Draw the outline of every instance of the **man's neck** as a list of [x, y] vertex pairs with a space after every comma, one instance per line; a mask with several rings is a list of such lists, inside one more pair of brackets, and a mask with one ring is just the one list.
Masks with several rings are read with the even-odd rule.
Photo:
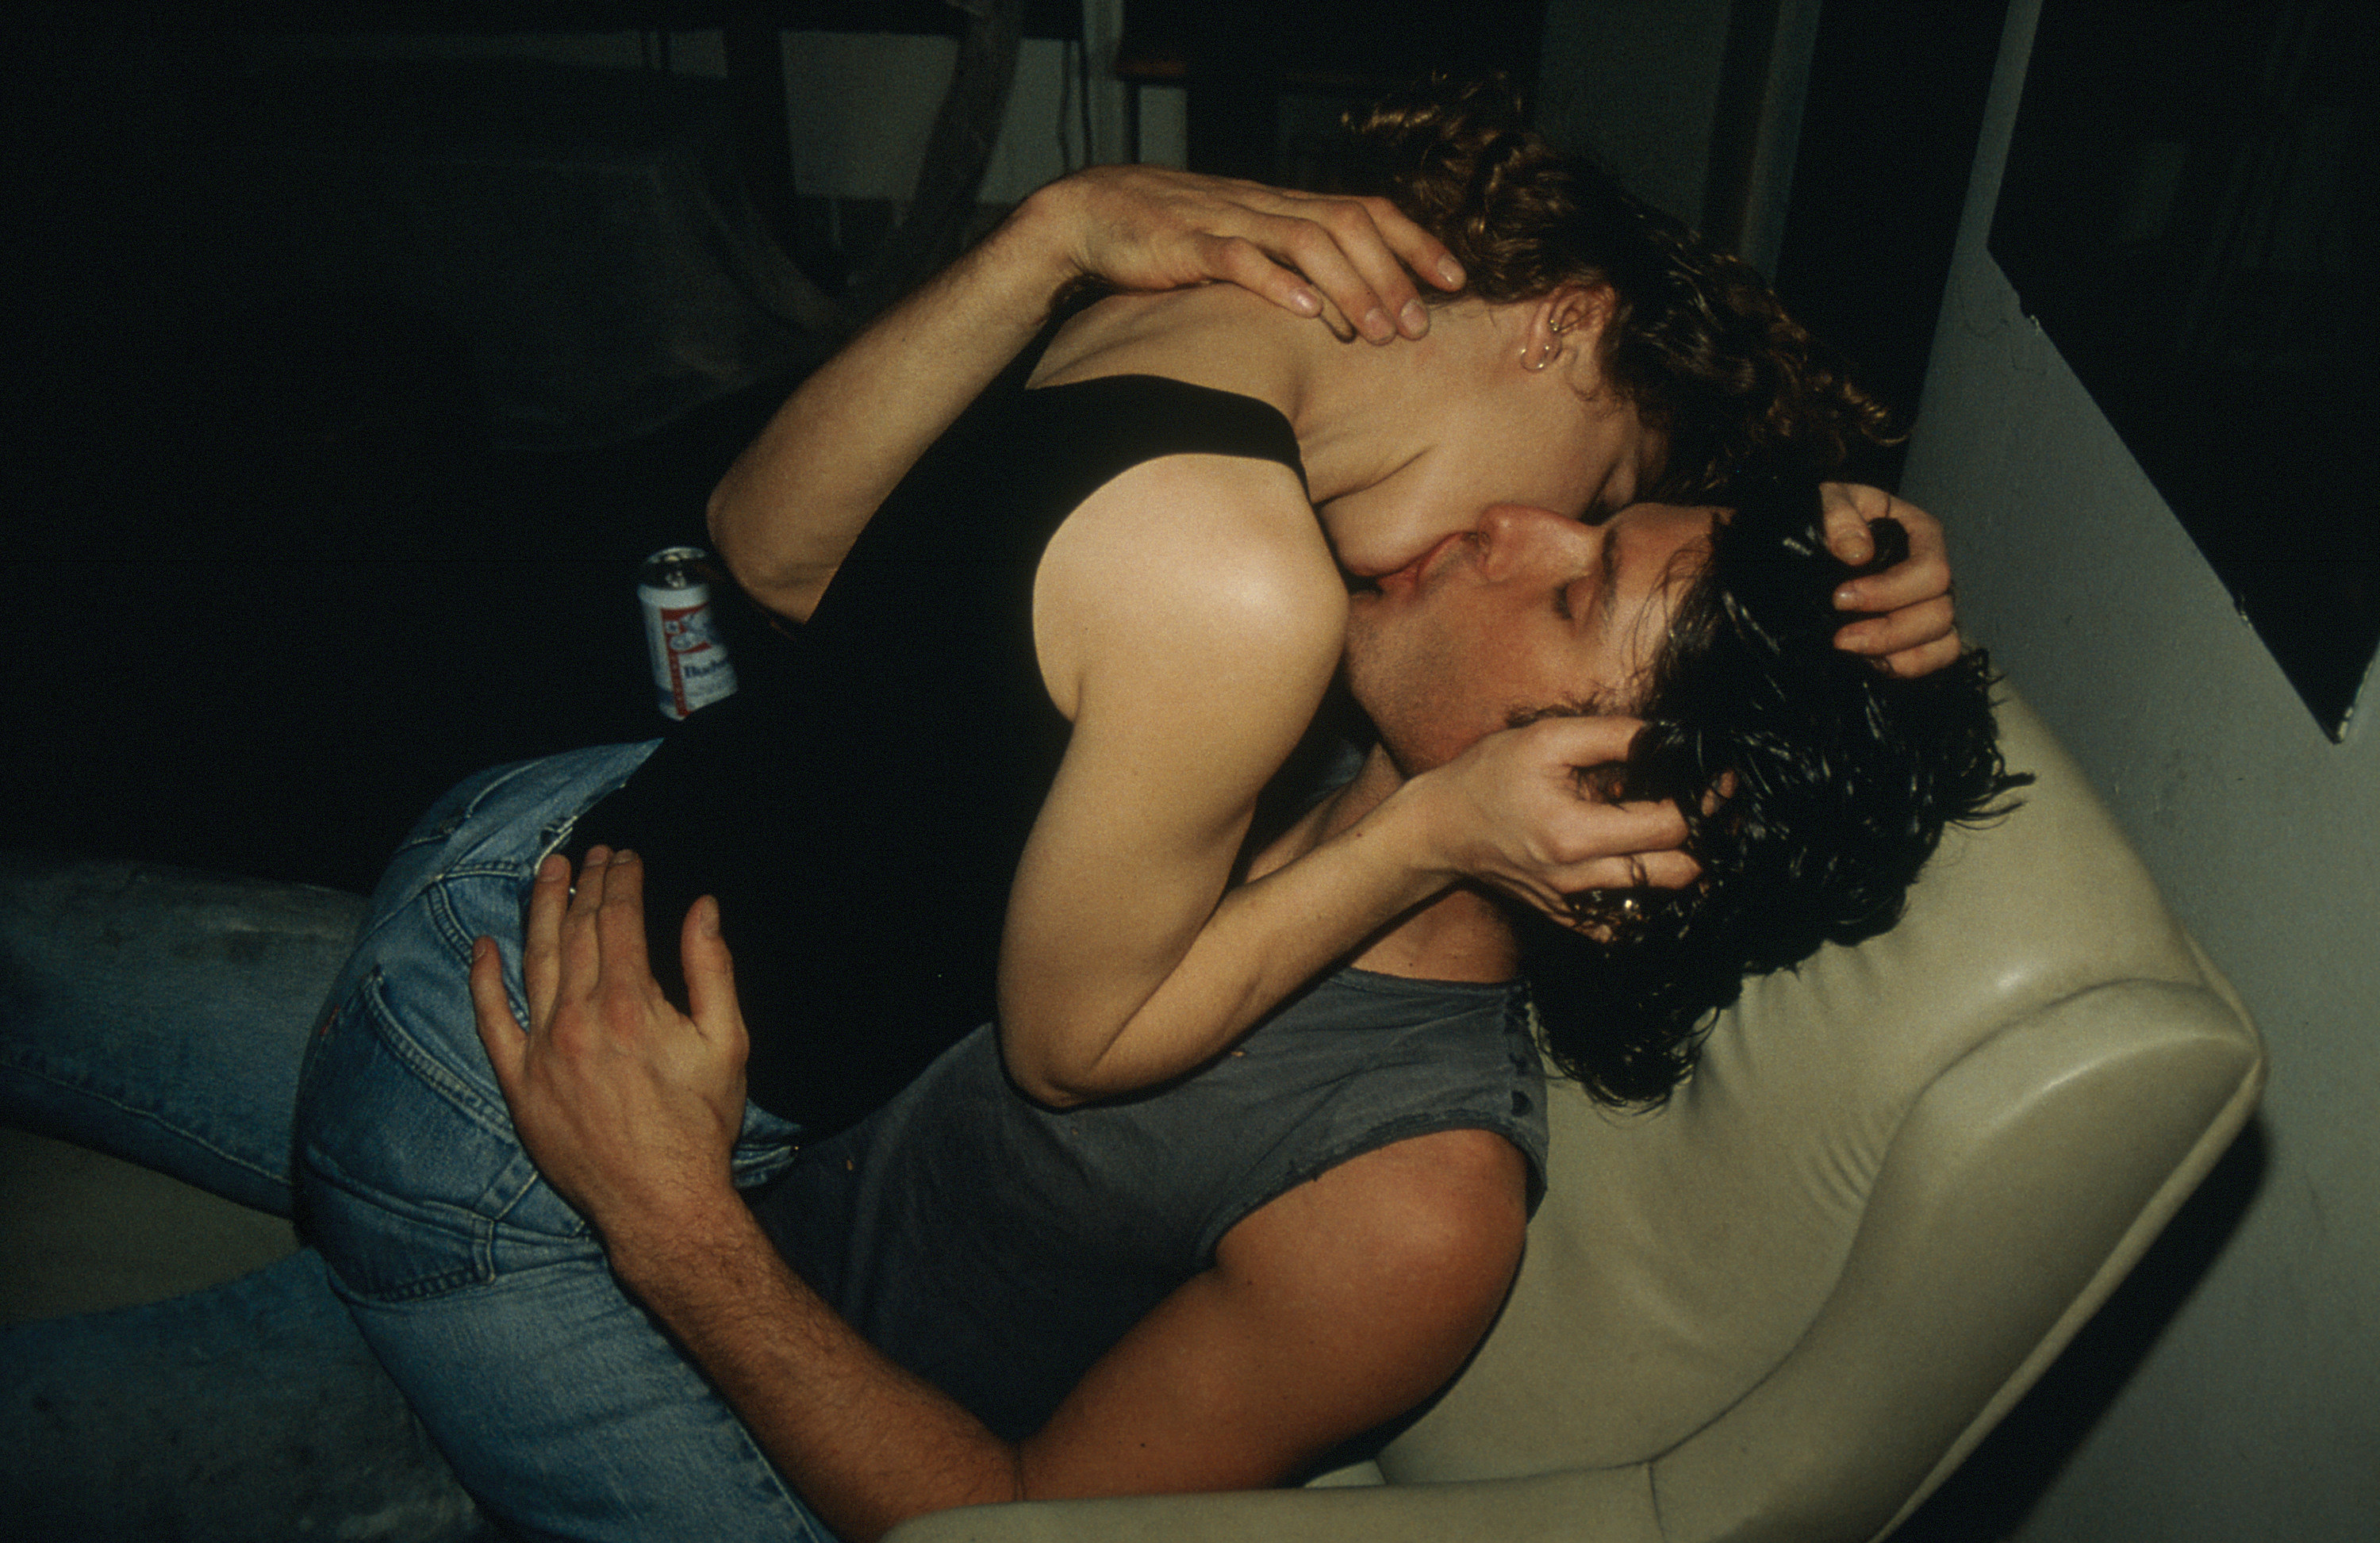
[[[1497, 982], [1512, 978], [1518, 972], [1518, 950], [1511, 927], [1500, 905], [1471, 886], [1458, 886], [1423, 905], [1372, 940], [1349, 964], [1378, 973], [1424, 979]], [[1325, 799], [1253, 860], [1250, 877], [1258, 877], [1290, 862], [1356, 823], [1401, 786], [1405, 779], [1384, 751], [1375, 746], [1354, 778]]]

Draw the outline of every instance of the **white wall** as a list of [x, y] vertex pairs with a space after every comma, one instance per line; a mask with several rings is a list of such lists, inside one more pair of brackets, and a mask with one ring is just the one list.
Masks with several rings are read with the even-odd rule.
[[2262, 1117], [2270, 1159], [2259, 1194], [2227, 1249], [2019, 1536], [2029, 1540], [2367, 1543], [2380, 1533], [2380, 748], [2379, 699], [2338, 746], [2326, 739], [2047, 337], [2027, 318], [1984, 244], [2040, 0], [2016, 0], [1903, 489], [1950, 526], [1963, 620], [2093, 775], [2186, 923], [2240, 990], [2260, 1022], [2275, 1068]]

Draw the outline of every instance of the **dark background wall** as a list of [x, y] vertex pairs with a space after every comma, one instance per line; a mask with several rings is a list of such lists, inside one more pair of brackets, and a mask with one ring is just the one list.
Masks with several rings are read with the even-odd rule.
[[[347, 284], [255, 199], [258, 125], [233, 133], [244, 63], [172, 6], [18, 8], [4, 22], [12, 337], [5, 550], [9, 642], [0, 652], [0, 786], [18, 845], [156, 858], [361, 889], [412, 815], [456, 776], [497, 760], [656, 731], [632, 591], [639, 558], [698, 533], [708, 488], [799, 370], [800, 348], [742, 332], [721, 390], [655, 429], [572, 442], [492, 416], [473, 338], [420, 295]], [[1983, 246], [2039, 0], [2018, 0], [1998, 55], [1998, 6], [1975, 6], [1931, 39], [1963, 63], [1904, 70], [1919, 101], [1888, 113], [1854, 99], [1849, 127], [1892, 133], [1947, 79], [1965, 92], [1915, 166], [1880, 188], [1931, 187], [1930, 250], [1893, 280], [1942, 287], [1888, 332], [1915, 423], [1906, 490], [1951, 525], [1965, 617], [2090, 769], [2189, 924], [2242, 989], [2271, 1040], [2277, 1070], [2254, 1151], [2222, 1178], [2084, 1344], [1906, 1534], [1949, 1539], [2363, 1539], [2380, 1508], [2380, 1330], [2369, 1306], [2380, 1262], [2380, 1194], [2369, 1132], [2380, 1092], [2373, 936], [2380, 928], [2380, 773], [2364, 727], [2325, 740], [2050, 343], [2033, 328]], [[1548, 128], [1587, 144], [1687, 218], [1738, 221], [1747, 250], [1793, 274], [1795, 223], [1814, 206], [1795, 164], [1827, 19], [1859, 13], [1854, 1], [1554, 0], [1545, 40]], [[878, 168], [808, 207], [813, 228], [854, 241], [889, 183]], [[1181, 148], [1183, 104], [1160, 91], [1142, 103], [1151, 146]], [[659, 140], [620, 164], [711, 164], [700, 135]], [[1854, 308], [1873, 262], [1864, 248], [1817, 275]], [[700, 75], [701, 48], [680, 38], [670, 76]], [[887, 66], [914, 97], [916, 55], [892, 49]], [[515, 51], [578, 56], [579, 38]], [[1055, 77], [1027, 122], [1055, 118]]]

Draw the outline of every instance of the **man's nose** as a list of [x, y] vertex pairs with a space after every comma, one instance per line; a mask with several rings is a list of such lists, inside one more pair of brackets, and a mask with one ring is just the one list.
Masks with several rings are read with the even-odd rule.
[[1490, 577], [1504, 577], [1530, 565], [1548, 562], [1569, 565], [1581, 561], [1600, 537], [1597, 529], [1542, 508], [1515, 504], [1500, 504], [1484, 511], [1475, 529], [1481, 539], [1483, 568]]

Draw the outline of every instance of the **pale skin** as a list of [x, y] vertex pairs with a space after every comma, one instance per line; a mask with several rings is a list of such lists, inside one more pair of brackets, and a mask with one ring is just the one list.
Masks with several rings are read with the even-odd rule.
[[[681, 931], [691, 1014], [665, 1001], [647, 965], [638, 860], [596, 849], [572, 892], [567, 863], [551, 857], [537, 874], [523, 952], [528, 1025], [516, 1019], [492, 942], [480, 943], [470, 977], [478, 1027], [523, 1142], [551, 1183], [596, 1225], [618, 1274], [700, 1362], [791, 1483], [844, 1537], [870, 1538], [912, 1513], [989, 1500], [1254, 1487], [1277, 1482], [1335, 1444], [1408, 1409], [1451, 1376], [1488, 1325], [1518, 1265], [1525, 1226], [1525, 1163], [1500, 1136], [1461, 1129], [1398, 1142], [1344, 1163], [1260, 1209], [1224, 1236], [1213, 1267], [1182, 1285], [1101, 1358], [1040, 1431], [1013, 1446], [877, 1353], [783, 1263], [733, 1188], [730, 1158], [742, 1118], [747, 1038], [713, 902], [698, 902]], [[1644, 675], [1679, 584], [1709, 530], [1709, 511], [1629, 510], [1601, 529], [1524, 510], [1488, 532], [1478, 558], [1440, 556], [1398, 585], [1389, 626], [1458, 620], [1497, 635], [1477, 662], [1523, 691], [1548, 653], [1622, 699]], [[1356, 956], [1364, 967], [1425, 978], [1487, 981], [1508, 979], [1518, 962], [1503, 915], [1476, 890], [1463, 887], [1417, 910]], [[1398, 763], [1426, 761], [1450, 740], [1411, 744], [1388, 732], [1354, 780], [1257, 857], [1258, 881], [1293, 869], [1391, 798], [1406, 780]], [[1633, 721], [1571, 719], [1580, 753], [1605, 759], [1624, 751]], [[1575, 658], [1537, 620], [1561, 594], [1588, 646]], [[1574, 799], [1574, 787], [1505, 777], [1478, 784], [1525, 799]]]
[[[1691, 879], [1676, 810], [1580, 799], [1532, 811], [1549, 824], [1479, 828], [1482, 815], [1518, 811], [1465, 785], [1486, 767], [1458, 760], [1416, 782], [1300, 863], [1261, 883], [1230, 883], [1259, 793], [1305, 728], [1338, 662], [1347, 605], [1344, 577], [1390, 574], [1474, 517], [1483, 493], [1571, 513], [1625, 504], [1659, 448], [1601, 380], [1597, 359], [1609, 294], [1572, 285], [1522, 305], [1420, 304], [1407, 272], [1453, 276], [1445, 249], [1380, 200], [1313, 200], [1214, 179], [1111, 167], [1045, 189], [982, 247], [865, 334], [795, 395], [723, 480], [710, 505], [714, 540], [747, 590], [792, 620], [806, 619], [857, 531], [912, 460], [1036, 330], [1048, 294], [1087, 271], [1143, 288], [1207, 276], [1248, 282], [1112, 299], [1072, 322], [1044, 357], [1035, 385], [1147, 372], [1247, 395], [1279, 407], [1297, 431], [1309, 485], [1272, 462], [1176, 456], [1121, 475], [1068, 516], [1047, 550], [1034, 589], [1036, 638], [1045, 687], [1075, 729], [1013, 885], [999, 977], [1002, 1048], [1019, 1086], [1051, 1104], [1110, 1096], [1183, 1073], [1219, 1052], [1285, 994], [1403, 914], [1461, 880], [1483, 881], [1560, 917], [1579, 891]], [[1363, 319], [1371, 336], [1396, 315], [1407, 335], [1394, 349], [1358, 347], [1299, 317], [1328, 309]], [[1574, 731], [1554, 723], [1522, 732], [1542, 778], [1576, 765]], [[1914, 564], [1862, 603], [1932, 602], [1947, 582]], [[1900, 644], [1912, 617], [1862, 624], [1876, 648]], [[1315, 284], [1293, 278], [1266, 254], [1304, 263]]]
[[[1185, 1284], [1105, 1357], [1043, 1430], [1014, 1448], [876, 1354], [783, 1265], [733, 1190], [727, 1159], [742, 1113], [745, 1034], [711, 903], [690, 912], [683, 939], [691, 1014], [669, 1007], [645, 966], [639, 865], [593, 853], [574, 896], [558, 858], [540, 870], [525, 943], [525, 1028], [483, 943], [471, 979], [481, 1035], [529, 1153], [601, 1233], [618, 1273], [709, 1371], [778, 1465], [838, 1532], [872, 1537], [907, 1514], [979, 1500], [1263, 1485], [1412, 1404], [1448, 1379], [1493, 1318], [1522, 1247], [1524, 1163], [1500, 1137], [1460, 1130], [1399, 1144], [1345, 1164], [1257, 1212], [1225, 1237], [1213, 1270]], [[1281, 659], [1303, 657], [1330, 553], [1287, 474], [1207, 459], [1146, 468], [1093, 499], [1053, 545], [1035, 595], [1045, 683], [1095, 753], [1054, 794], [1083, 794], [1027, 854], [1018, 904], [1064, 960], [1068, 928], [1115, 914], [1110, 877], [1144, 861], [1174, 864], [1178, 896], [1128, 895], [1156, 917], [1143, 943], [1103, 934], [1062, 1002], [1026, 1009], [1096, 1020], [1123, 1000], [1148, 1045], [1110, 1025], [1033, 1090], [1063, 1099], [1150, 1080], [1223, 1023], [1253, 1021], [1267, 1002], [1339, 959], [1431, 978], [1501, 980], [1512, 972], [1510, 935], [1471, 876], [1552, 910], [1572, 889], [1633, 881], [1673, 854], [1675, 810], [1630, 811], [1582, 798], [1572, 769], [1618, 759], [1635, 726], [1621, 718], [1569, 718], [1370, 759], [1354, 783], [1260, 857], [1252, 881], [1219, 902], [1253, 796], [1320, 688]], [[792, 405], [730, 477], [713, 511], [724, 549], [753, 539], [738, 575], [790, 617], [808, 614], [851, 537], [919, 445], [830, 461], [840, 494], [801, 492], [817, 446], [847, 448], [969, 368], [1002, 304], [1107, 259], [1086, 256], [1027, 221], [1006, 256], [965, 264], [889, 322], [890, 336], [927, 350], [932, 366], [873, 398], [856, 364], [851, 396]], [[1345, 504], [1332, 536], [1391, 592], [1483, 611], [1505, 662], [1605, 647], [1610, 627], [1540, 637], [1557, 595], [1591, 618], [1603, 547], [1567, 545], [1531, 519], [1525, 546], [1479, 532], [1495, 563], [1426, 559], [1471, 519], [1430, 521], [1463, 443], [1392, 458], [1328, 421], [1335, 377], [1281, 406], [1317, 443], [1315, 494]], [[1139, 596], [1166, 621], [1165, 650], [1211, 616], [1197, 694], [1217, 700], [1293, 674], [1279, 699], [1232, 703], [1272, 727], [1211, 723], [1235, 770], [1166, 830], [1122, 829], [1103, 800], [1148, 795], [1149, 760], [1170, 767], [1166, 725], [1102, 711], [1128, 680], [1135, 618], [1101, 615], [1099, 571], [1160, 539], [1151, 510], [1190, 495], [1232, 505], [1215, 519], [1256, 553], [1226, 584]], [[1267, 221], [1303, 221], [1235, 185], [1185, 181], [1162, 250], [1196, 254], [1164, 273], [1304, 286], [1263, 254], [1327, 268]], [[1595, 298], [1572, 294], [1513, 317], [1423, 313], [1416, 325], [1484, 372], [1503, 358], [1583, 369]], [[1344, 315], [1415, 322], [1385, 249], [1430, 273], [1427, 253], [1382, 210], [1330, 207], [1328, 240], [1364, 252], [1322, 284]], [[1153, 368], [1141, 310], [1127, 306], [1046, 369]], [[1513, 493], [1579, 509], [1624, 492], [1638, 469], [1622, 444], [1591, 474]], [[1880, 658], [1939, 648], [1941, 637], [1897, 614], [1852, 628]], [[1895, 569], [1851, 597], [1859, 609], [1908, 610], [1942, 591]], [[1572, 379], [1571, 399], [1524, 398], [1545, 421], [1590, 431], [1604, 419]], [[1173, 373], [1220, 368], [1229, 387], [1264, 395], [1261, 364], [1202, 350]], [[1209, 577], [1239, 551], [1204, 550], [1177, 519], [1171, 559]], [[1631, 593], [1658, 599], [1668, 560], [1657, 545], [1630, 565]], [[804, 517], [731, 534], [756, 506], [796, 495]], [[1363, 480], [1385, 464], [1424, 491], [1403, 501]], [[1640, 660], [1623, 651], [1599, 679], [1623, 694]], [[1402, 425], [1440, 408], [1425, 391], [1396, 408]], [[1350, 893], [1378, 917], [1346, 932]], [[1312, 313], [1293, 290], [1271, 295], [1293, 315]], [[1134, 863], [1115, 861], [1106, 840], [1137, 843]], [[1249, 963], [1231, 945], [1272, 935]], [[1564, 846], [1585, 811], [1593, 839]], [[1204, 296], [1219, 317], [1248, 302]], [[1333, 574], [1334, 627], [1349, 604]], [[1558, 522], [1592, 544], [1602, 528]]]

